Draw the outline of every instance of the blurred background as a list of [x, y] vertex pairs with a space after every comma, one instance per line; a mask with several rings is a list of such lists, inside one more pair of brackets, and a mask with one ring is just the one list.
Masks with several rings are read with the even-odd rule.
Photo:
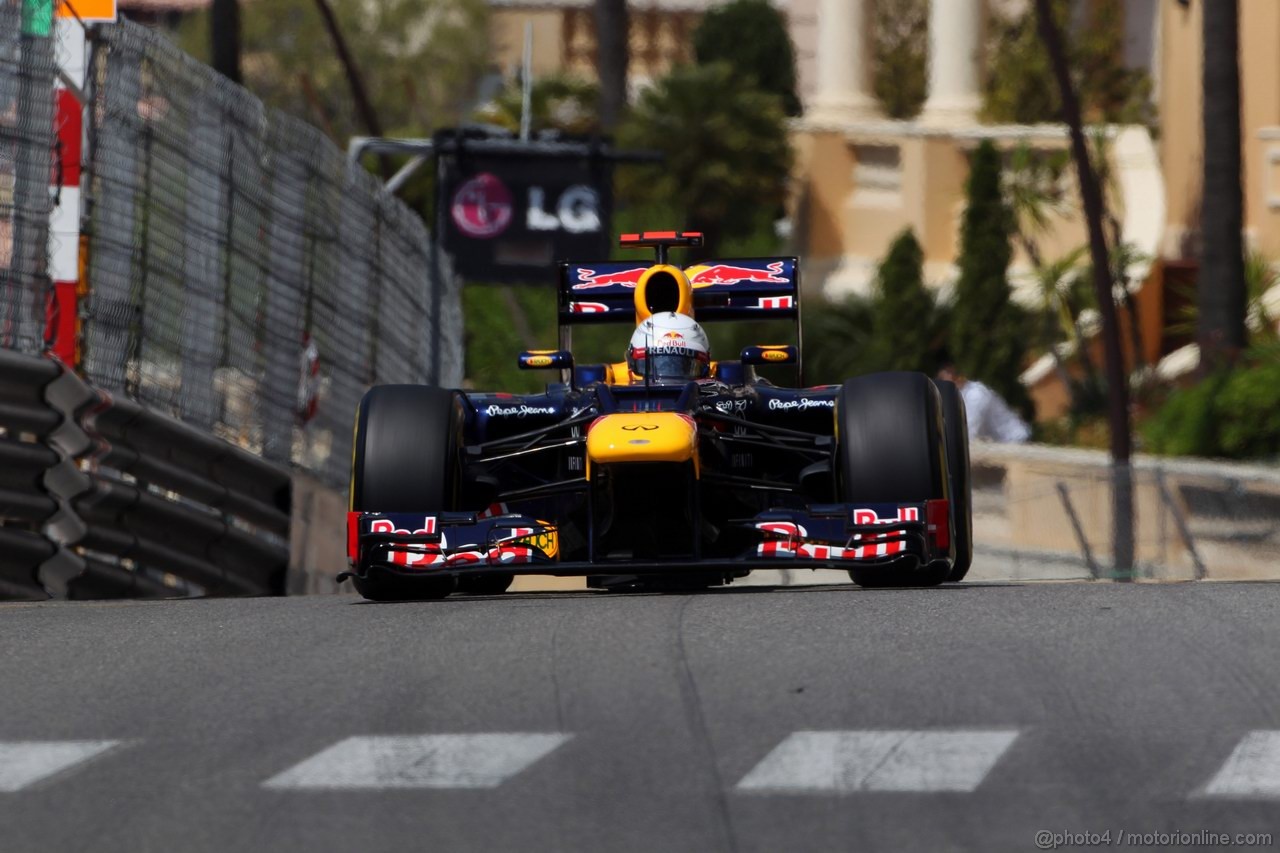
[[[294, 487], [268, 514], [278, 533], [315, 497], [337, 518], [347, 480], [351, 411], [370, 384], [413, 381], [516, 393], [542, 390], [547, 376], [516, 369], [518, 351], [556, 346], [556, 272], [500, 281], [467, 272], [437, 205], [436, 169], [407, 170], [425, 148], [360, 148], [362, 138], [528, 137], [535, 146], [573, 140], [661, 157], [613, 164], [611, 231], [702, 230], [708, 245], [684, 260], [791, 255], [801, 258], [805, 383], [822, 384], [881, 369], [943, 371], [965, 383], [972, 431], [980, 542], [1007, 552], [997, 574], [1018, 577], [1021, 554], [1070, 553], [1070, 572], [1127, 577], [1137, 561], [1149, 577], [1274, 571], [1280, 484], [1280, 53], [1280, 5], [1271, 0], [55, 0], [0, 0], [0, 351], [53, 356], [94, 390], [266, 460]], [[95, 504], [101, 536], [57, 524], [57, 508], [44, 497], [8, 509], [40, 561], [97, 543], [131, 573], [124, 546], [107, 541], [119, 517], [114, 503]], [[732, 358], [743, 344], [784, 343], [788, 329], [736, 322], [711, 328], [714, 355]], [[628, 340], [624, 330], [589, 326], [573, 338], [578, 361], [619, 360]], [[55, 436], [22, 433], [20, 422], [0, 424], [37, 473]], [[53, 448], [68, 465], [90, 453], [88, 440]], [[1213, 457], [1212, 468], [1167, 457]], [[326, 542], [300, 554], [341, 554]], [[60, 499], [92, 503], [76, 486]]]
[[[327, 0], [385, 135], [427, 136], [436, 128], [474, 120], [518, 129], [525, 32], [532, 32], [533, 128], [574, 134], [613, 133], [625, 144], [663, 150], [665, 167], [619, 169], [617, 229], [687, 227], [709, 232], [716, 255], [793, 253], [804, 259], [809, 380], [822, 383], [883, 366], [932, 370], [948, 358], [997, 391], [1028, 419], [1043, 442], [1106, 445], [1104, 356], [1084, 217], [1056, 83], [1027, 0], [416, 0]], [[1122, 344], [1141, 447], [1164, 452], [1246, 457], [1280, 452], [1280, 372], [1272, 345], [1280, 307], [1273, 262], [1280, 254], [1280, 98], [1280, 63], [1273, 48], [1280, 33], [1280, 8], [1268, 0], [1239, 0], [1238, 61], [1244, 263], [1236, 281], [1202, 279], [1205, 153], [1204, 64], [1224, 55], [1205, 39], [1204, 3], [1175, 0], [1055, 0], [1103, 194]], [[316, 0], [121, 0], [124, 12], [169, 32], [188, 52], [217, 65], [228, 13], [239, 18], [235, 74], [264, 101], [313, 122], [340, 143], [367, 131]], [[514, 370], [513, 350], [554, 343], [553, 290], [468, 283], [463, 294], [467, 319], [467, 380], [472, 385], [532, 390], [540, 379]], [[1201, 366], [1198, 287], [1243, 289], [1243, 315], [1224, 321], [1244, 326], [1226, 358]], [[429, 177], [411, 182], [401, 194], [424, 211], [431, 197]], [[1004, 209], [965, 231], [966, 209], [991, 203]], [[582, 345], [613, 357], [608, 335], [588, 336]]]

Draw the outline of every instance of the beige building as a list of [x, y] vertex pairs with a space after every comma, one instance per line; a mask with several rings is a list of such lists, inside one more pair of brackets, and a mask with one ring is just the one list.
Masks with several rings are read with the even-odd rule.
[[[978, 121], [987, 16], [1025, 11], [1028, 0], [933, 0], [930, 9], [930, 67], [928, 100], [918, 120], [899, 122], [883, 120], [870, 90], [869, 28], [871, 0], [816, 0], [819, 36], [815, 53], [815, 89], [795, 133], [799, 159], [796, 214], [798, 250], [807, 257], [809, 280], [830, 295], [868, 290], [876, 264], [897, 232], [911, 226], [925, 249], [927, 279], [945, 289], [953, 281], [969, 152], [984, 138], [1007, 150], [1025, 141], [1038, 150], [1062, 149], [1068, 144], [1064, 126], [991, 126]], [[1146, 360], [1153, 363], [1184, 342], [1163, 335], [1176, 310], [1179, 290], [1169, 283], [1195, 283], [1202, 171], [1200, 2], [1172, 0], [1125, 0], [1125, 63], [1148, 71], [1153, 81], [1159, 138], [1140, 126], [1107, 128], [1109, 166], [1114, 179], [1110, 201], [1122, 223], [1122, 237], [1149, 259], [1131, 268]], [[1266, 257], [1280, 261], [1280, 50], [1280, 4], [1270, 0], [1240, 0], [1246, 237]], [[1062, 186], [1070, 205], [1043, 240], [1044, 255], [1053, 258], [1087, 242], [1072, 173]], [[1047, 358], [1025, 374], [1045, 414], [1058, 409], [1062, 398], [1051, 390]], [[1011, 272], [1028, 298], [1026, 257], [1016, 255]]]
[[[567, 72], [591, 79], [595, 77], [595, 47], [594, 0], [490, 0], [490, 46], [495, 66], [507, 77], [513, 77], [521, 62], [526, 24], [533, 25], [533, 69], [536, 76]], [[666, 73], [673, 65], [692, 60], [692, 35], [705, 11], [725, 0], [629, 0], [631, 56], [629, 62], [629, 81], [634, 91]], [[788, 15], [792, 36], [797, 46], [797, 66], [802, 97], [814, 88], [816, 77], [816, 0], [774, 0], [774, 4]]]

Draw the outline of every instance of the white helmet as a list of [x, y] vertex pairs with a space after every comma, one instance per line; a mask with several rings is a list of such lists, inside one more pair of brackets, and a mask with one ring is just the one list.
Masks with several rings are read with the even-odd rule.
[[639, 377], [647, 376], [652, 380], [691, 380], [705, 377], [709, 374], [710, 364], [709, 342], [706, 333], [690, 316], [673, 312], [660, 312], [641, 322], [633, 334], [627, 356], [627, 361], [632, 374]]

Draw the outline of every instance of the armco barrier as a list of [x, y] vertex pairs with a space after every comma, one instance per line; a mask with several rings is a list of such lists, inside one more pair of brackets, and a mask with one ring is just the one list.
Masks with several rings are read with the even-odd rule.
[[0, 350], [0, 598], [68, 597], [72, 598], [282, 594], [285, 590], [289, 548], [291, 489], [289, 472], [183, 423], [93, 389], [56, 361]]
[[62, 422], [62, 416], [48, 406], [44, 396], [46, 388], [59, 377], [60, 369], [53, 361], [0, 349], [0, 598], [42, 598], [46, 596], [40, 577], [41, 568], [56, 556], [59, 547], [44, 535], [43, 527], [58, 511], [58, 502], [45, 486], [44, 474], [61, 460], [44, 441]]

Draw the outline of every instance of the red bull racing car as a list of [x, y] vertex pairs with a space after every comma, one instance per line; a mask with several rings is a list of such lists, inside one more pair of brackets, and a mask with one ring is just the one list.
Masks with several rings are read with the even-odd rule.
[[[411, 385], [380, 385], [367, 392], [357, 411], [348, 525], [349, 576], [362, 596], [376, 600], [439, 598], [453, 593], [494, 594], [506, 590], [517, 573], [588, 577], [588, 585], [603, 588], [698, 588], [723, 584], [761, 568], [839, 568], [863, 586], [925, 586], [963, 579], [972, 560], [968, 446], [963, 403], [955, 386], [918, 373], [888, 372], [850, 378], [841, 385], [793, 388], [776, 387], [755, 374], [760, 365], [800, 364], [800, 271], [795, 257], [737, 260], [682, 267], [667, 262], [670, 249], [701, 245], [701, 235], [687, 232], [649, 232], [622, 236], [623, 246], [654, 250], [654, 262], [562, 263], [559, 292], [560, 350], [521, 353], [521, 368], [559, 371], [544, 393], [520, 396]], [[735, 360], [712, 361], [700, 322], [782, 318], [794, 321], [796, 345], [747, 346]], [[570, 349], [572, 327], [590, 323], [635, 324], [627, 360], [614, 364], [575, 364]]]

